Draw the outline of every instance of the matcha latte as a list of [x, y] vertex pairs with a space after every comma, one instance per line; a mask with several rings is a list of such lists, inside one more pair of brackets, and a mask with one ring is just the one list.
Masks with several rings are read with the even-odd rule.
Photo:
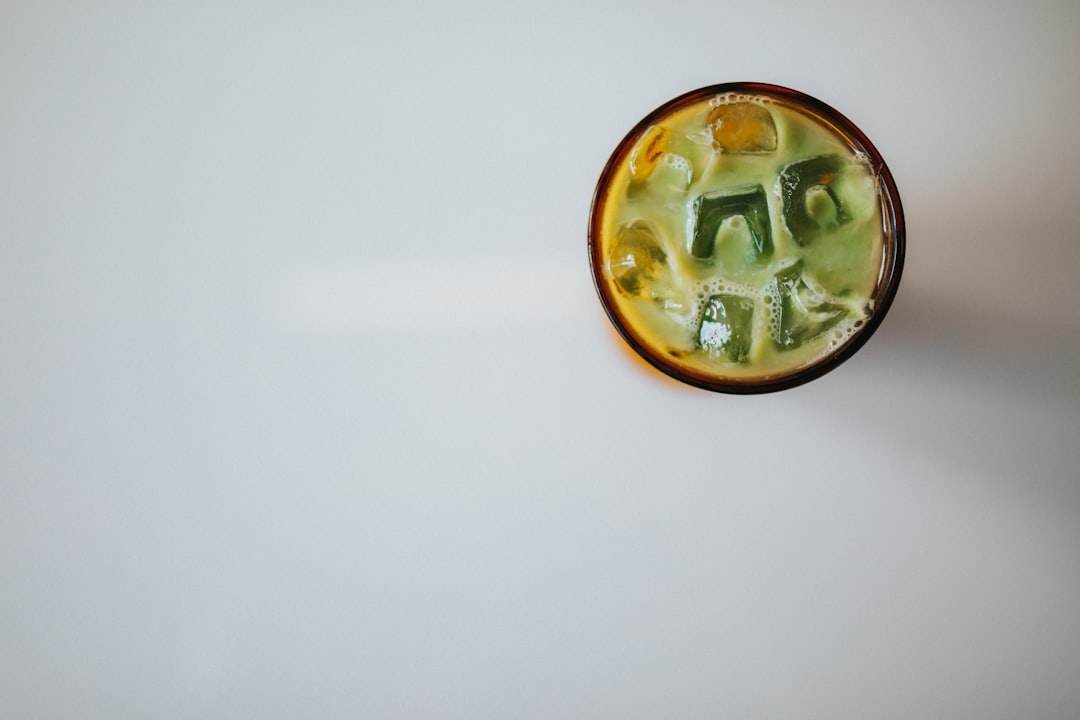
[[896, 292], [903, 260], [903, 218], [894, 182], [875, 148], [849, 120], [817, 100], [788, 89], [750, 82], [708, 87], [677, 98], [650, 114], [623, 140], [604, 169], [594, 198], [589, 234], [590, 256], [598, 292], [611, 320], [630, 345], [650, 363], [675, 378], [707, 389], [739, 393], [768, 392], [798, 385], [829, 371], [858, 349], [876, 327]]

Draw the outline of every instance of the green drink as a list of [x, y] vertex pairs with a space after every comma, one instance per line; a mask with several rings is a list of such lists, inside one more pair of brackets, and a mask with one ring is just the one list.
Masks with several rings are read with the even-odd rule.
[[903, 220], [895, 184], [875, 148], [847, 119], [818, 101], [786, 88], [741, 82], [705, 88], [673, 100], [644, 119], [619, 145], [601, 176], [593, 204], [589, 240], [593, 273], [600, 297], [615, 326], [634, 349], [657, 368], [678, 379], [707, 389], [740, 393], [767, 392], [801, 384], [835, 367], [861, 346], [880, 321], [894, 296], [903, 261]]

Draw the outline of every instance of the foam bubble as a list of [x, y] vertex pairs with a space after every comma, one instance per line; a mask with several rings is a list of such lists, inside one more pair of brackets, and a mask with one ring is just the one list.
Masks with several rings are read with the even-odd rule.
[[708, 101], [708, 108], [713, 109], [722, 105], [738, 103], [751, 103], [761, 105], [765, 105], [773, 103], [772, 98], [742, 93], [732, 92], [718, 94]]
[[679, 185], [683, 188], [689, 185], [692, 177], [692, 167], [689, 161], [684, 157], [675, 153], [663, 152], [658, 159], [658, 162], [664, 165], [667, 169], [665, 176], [670, 175], [670, 183]]

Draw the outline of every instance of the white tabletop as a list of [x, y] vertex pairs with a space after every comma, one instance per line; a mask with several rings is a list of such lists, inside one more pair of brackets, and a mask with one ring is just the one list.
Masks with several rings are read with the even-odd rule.
[[[0, 12], [0, 716], [18, 718], [826, 718], [1071, 719], [1080, 716], [1080, 312], [1078, 7], [1076, 3], [776, 3], [244, 3], [5, 3]], [[899, 183], [908, 225], [908, 260], [897, 301], [870, 343], [838, 370], [801, 388], [759, 397], [724, 396], [679, 385], [634, 359], [608, 323], [591, 284], [584, 235], [593, 187], [613, 147], [648, 110], [696, 87], [741, 79], [793, 86], [839, 109], [873, 139]]]

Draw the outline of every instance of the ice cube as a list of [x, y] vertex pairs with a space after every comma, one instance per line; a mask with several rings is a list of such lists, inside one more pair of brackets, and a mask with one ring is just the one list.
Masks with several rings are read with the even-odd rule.
[[674, 294], [666, 254], [659, 241], [656, 230], [645, 221], [639, 220], [622, 227], [618, 232], [615, 243], [609, 255], [608, 266], [617, 287], [626, 295], [640, 299], [669, 300]]
[[770, 112], [759, 104], [747, 102], [732, 102], [718, 105], [708, 115], [707, 122], [713, 137], [714, 145], [723, 152], [743, 154], [754, 153], [768, 153], [777, 149], [777, 133], [775, 123]]
[[723, 294], [710, 296], [704, 309], [698, 336], [699, 346], [713, 352], [721, 352], [732, 362], [743, 363], [747, 361], [752, 341], [752, 327], [755, 303], [752, 298], [729, 294]]
[[782, 212], [784, 223], [797, 243], [804, 246], [823, 234], [828, 229], [847, 222], [850, 218], [846, 209], [836, 193], [833, 186], [845, 168], [844, 160], [835, 155], [820, 155], [790, 163], [780, 169], [779, 182], [782, 204]]
[[644, 180], [654, 169], [661, 156], [666, 150], [667, 142], [671, 134], [669, 130], [659, 126], [653, 125], [648, 127], [631, 151], [630, 162], [631, 179], [639, 181]]
[[647, 183], [674, 186], [683, 189], [693, 180], [699, 177], [711, 158], [713, 149], [705, 136], [692, 136], [660, 126], [652, 125], [643, 132], [631, 151], [629, 163], [632, 184], [640, 189]]
[[691, 247], [691, 254], [698, 259], [711, 259], [716, 249], [717, 234], [726, 219], [739, 215], [744, 219], [752, 241], [751, 262], [764, 262], [774, 254], [768, 205], [764, 189], [761, 185], [749, 185], [719, 190], [699, 196], [693, 201], [692, 212], [694, 219]]
[[832, 301], [808, 282], [804, 272], [802, 260], [780, 271], [773, 278], [773, 293], [778, 306], [777, 342], [782, 348], [792, 349], [820, 335], [840, 322], [848, 313], [847, 308]]

